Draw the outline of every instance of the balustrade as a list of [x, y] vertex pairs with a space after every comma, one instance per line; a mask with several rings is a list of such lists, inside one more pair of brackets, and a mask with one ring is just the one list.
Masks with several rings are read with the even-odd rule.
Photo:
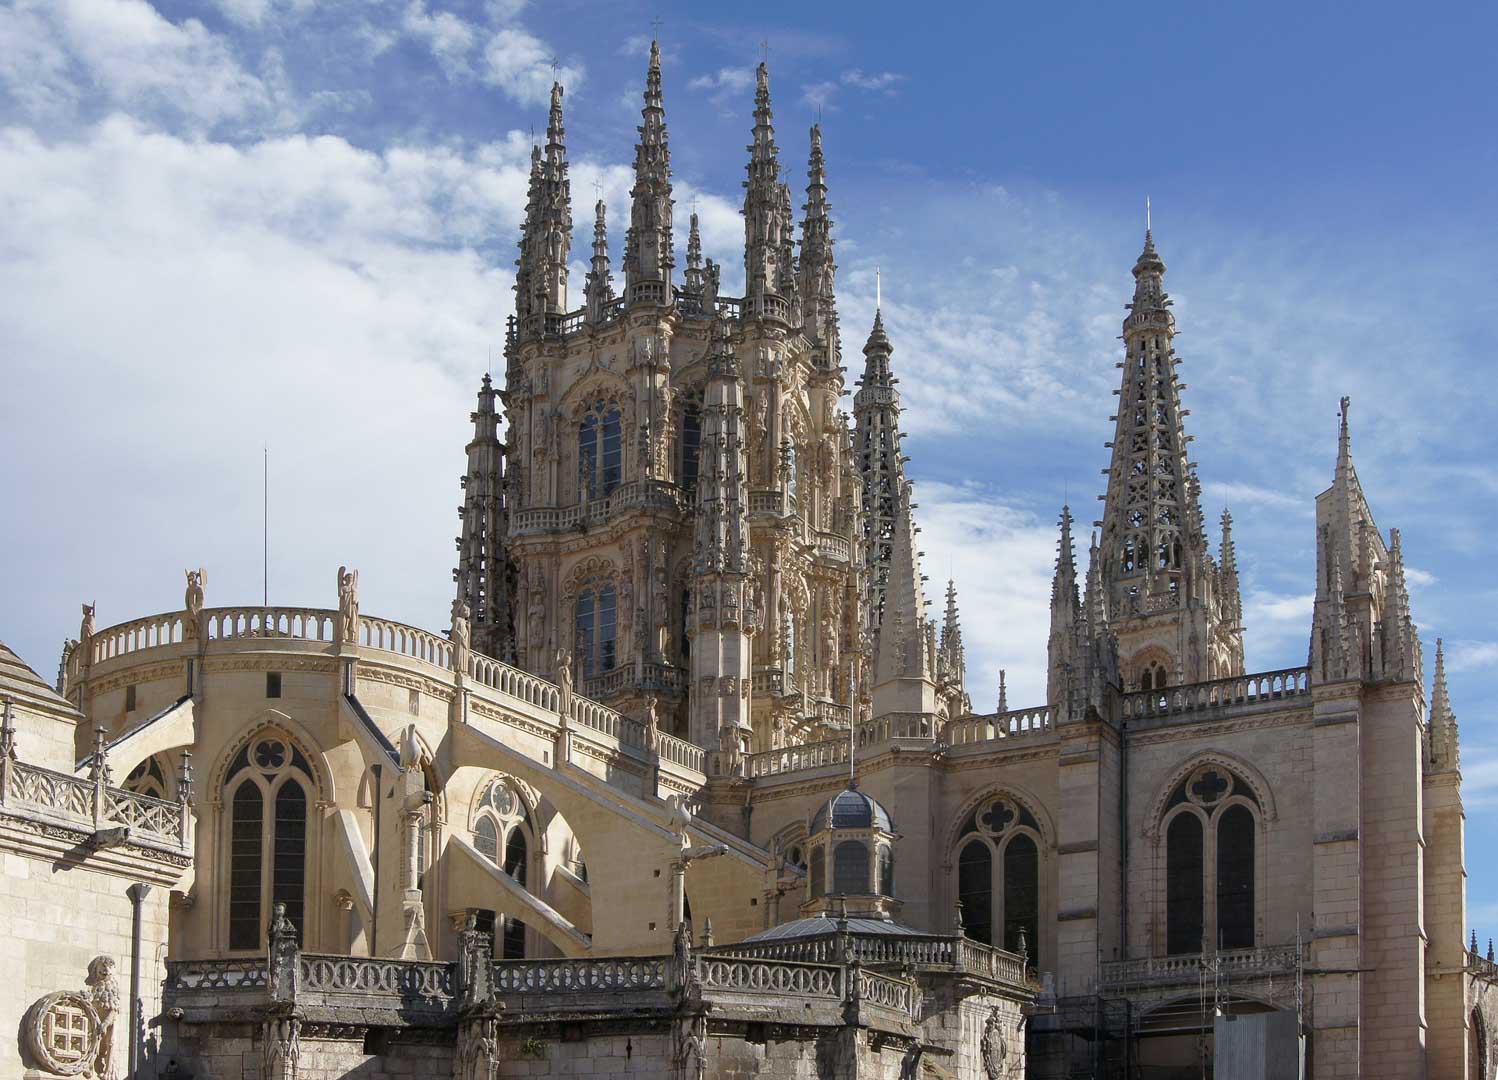
[[169, 993], [176, 991], [238, 991], [267, 990], [269, 983], [268, 968], [264, 958], [216, 960], [166, 960], [167, 975], [163, 988]]
[[703, 955], [697, 958], [698, 974], [703, 990], [746, 991], [841, 999], [843, 995], [843, 968], [829, 964], [814, 964], [732, 956]]
[[1219, 972], [1237, 980], [1293, 974], [1297, 965], [1297, 953], [1294, 945], [1217, 951], [1211, 954], [1184, 954], [1102, 963], [1101, 981], [1106, 988], [1121, 988], [1140, 985], [1195, 985], [1205, 973]]
[[99, 779], [83, 778], [7, 759], [0, 774], [0, 806], [37, 810], [58, 818], [82, 831], [92, 833], [106, 827], [126, 826], [132, 839], [178, 848], [186, 846], [183, 805], [107, 786]]
[[751, 754], [746, 757], [747, 774], [750, 778], [794, 772], [831, 765], [846, 764], [848, 757], [848, 742], [844, 739], [834, 739]]
[[393, 652], [424, 661], [440, 668], [452, 670], [452, 643], [448, 638], [393, 621], [367, 616], [360, 618], [360, 642], [364, 647]]
[[627, 957], [572, 959], [493, 961], [493, 985], [498, 994], [548, 994], [605, 991], [665, 990], [667, 957]]
[[511, 666], [476, 653], [471, 653], [469, 659], [469, 674], [478, 682], [501, 693], [541, 708], [556, 711], [560, 704], [560, 690], [556, 685]]
[[1043, 733], [1052, 730], [1052, 718], [1049, 708], [1040, 707], [993, 714], [979, 714], [953, 719], [946, 724], [942, 737], [945, 744], [953, 747], [987, 742], [1019, 736]]
[[1309, 668], [1301, 667], [1245, 675], [1148, 691], [1139, 691], [1122, 695], [1122, 716], [1126, 719], [1167, 716], [1307, 696], [1310, 691]]
[[299, 957], [299, 994], [348, 995], [363, 997], [396, 997], [409, 1004], [419, 1001], [443, 1009], [454, 997], [454, 964], [302, 953]]

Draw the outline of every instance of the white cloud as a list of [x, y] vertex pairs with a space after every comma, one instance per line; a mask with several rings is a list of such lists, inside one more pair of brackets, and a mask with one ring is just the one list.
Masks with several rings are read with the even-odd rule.
[[866, 91], [876, 92], [880, 91], [891, 92], [893, 87], [906, 80], [906, 76], [886, 71], [875, 74], [867, 74], [856, 68], [844, 72], [841, 77], [841, 82], [845, 85]]
[[754, 70], [749, 67], [723, 67], [716, 72], [692, 78], [687, 83], [687, 90], [703, 93], [721, 115], [730, 115], [741, 112], [747, 114], [752, 108], [751, 92], [755, 82]]
[[512, 27], [499, 30], [490, 40], [485, 50], [486, 65], [482, 77], [518, 103], [524, 105], [543, 105], [548, 103], [552, 82], [559, 82], [574, 93], [583, 82], [584, 72], [582, 65], [562, 65], [545, 42], [524, 30]]
[[1457, 673], [1487, 669], [1498, 665], [1498, 642], [1473, 640], [1457, 640], [1445, 642], [1444, 647], [1447, 668], [1450, 673]]
[[996, 707], [999, 668], [1007, 670], [1008, 701], [1012, 709], [1044, 704], [1050, 585], [1054, 569], [1058, 528], [1009, 503], [980, 483], [957, 485], [935, 481], [917, 482], [915, 486], [915, 518], [921, 530], [917, 539], [923, 558], [929, 616], [942, 619], [948, 575], [956, 578], [967, 665], [967, 686], [975, 711], [988, 712]]
[[247, 122], [276, 114], [284, 104], [284, 91], [244, 69], [227, 41], [193, 18], [174, 24], [143, 0], [22, 0], [0, 13], [0, 75], [10, 92], [34, 115], [41, 114], [54, 120], [88, 102], [100, 99], [106, 105], [167, 115], [191, 124], [212, 126], [226, 121]]
[[467, 74], [469, 70], [468, 55], [476, 42], [476, 30], [472, 25], [449, 11], [428, 11], [424, 0], [409, 0], [402, 18], [402, 28], [412, 37], [425, 41], [449, 77]]
[[825, 80], [803, 86], [802, 100], [806, 104], [820, 108], [837, 109], [833, 102], [839, 91], [845, 88], [892, 97], [897, 93], [896, 87], [906, 80], [906, 76], [888, 71], [868, 75], [860, 69], [854, 68], [843, 72], [837, 80]]
[[1235, 507], [1265, 507], [1305, 515], [1314, 515], [1314, 501], [1312, 495], [1240, 482], [1216, 480], [1203, 483], [1203, 493], [1207, 498]]

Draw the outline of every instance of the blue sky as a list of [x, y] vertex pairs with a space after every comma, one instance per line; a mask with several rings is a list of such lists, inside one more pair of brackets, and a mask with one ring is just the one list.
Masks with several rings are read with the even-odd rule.
[[1244, 575], [1250, 668], [1304, 663], [1312, 590], [1313, 496], [1331, 480], [1338, 396], [1351, 395], [1355, 459], [1381, 527], [1401, 527], [1428, 659], [1444, 636], [1463, 745], [1472, 923], [1498, 936], [1497, 628], [1490, 538], [1498, 524], [1494, 426], [1495, 92], [1498, 10], [1489, 5], [927, 5], [760, 4], [751, 18], [683, 4], [412, 0], [6, 0], [0, 3], [0, 321], [7, 391], [0, 403], [1, 496], [12, 510], [0, 561], [0, 636], [49, 676], [82, 600], [98, 600], [101, 626], [180, 604], [183, 566], [207, 566], [209, 603], [249, 603], [260, 597], [260, 447], [271, 445], [271, 602], [331, 606], [338, 564], [360, 567], [365, 610], [435, 628], [445, 625], [467, 419], [477, 381], [502, 335], [532, 127], [542, 128], [554, 61], [565, 84], [576, 218], [586, 220], [596, 181], [617, 224], [624, 216], [647, 41], [658, 18], [679, 219], [696, 203], [708, 251], [738, 283], [739, 202], [755, 64], [768, 43], [778, 138], [794, 187], [804, 185], [807, 128], [820, 114], [826, 135], [846, 357], [856, 367], [880, 266], [931, 581], [958, 579], [975, 704], [990, 707], [1004, 666], [1014, 706], [1040, 700], [1055, 516], [1067, 498], [1085, 523], [1101, 489], [1120, 326], [1148, 194], [1181, 330], [1185, 397], [1210, 520], [1231, 505]]

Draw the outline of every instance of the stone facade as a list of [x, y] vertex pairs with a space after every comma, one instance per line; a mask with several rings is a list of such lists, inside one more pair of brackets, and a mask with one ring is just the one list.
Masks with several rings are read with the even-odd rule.
[[223, 1080], [403, 1076], [947, 1077], [1200, 1076], [1217, 1014], [1296, 1013], [1314, 1076], [1490, 1077], [1498, 1022], [1498, 967], [1465, 942], [1460, 743], [1438, 644], [1429, 699], [1398, 533], [1380, 533], [1354, 468], [1345, 400], [1330, 487], [1316, 499], [1316, 598], [1306, 667], [1249, 673], [1230, 515], [1212, 551], [1186, 433], [1163, 260], [1150, 234], [1136, 264], [1103, 512], [1079, 568], [1070, 509], [1061, 509], [1044, 703], [975, 713], [968, 698], [957, 586], [949, 582], [941, 626], [928, 616], [890, 336], [876, 313], [850, 418], [846, 416], [825, 153], [813, 127], [799, 244], [775, 139], [767, 69], [758, 71], [744, 206], [746, 295], [726, 297], [692, 219], [678, 283], [663, 73], [651, 50], [619, 295], [598, 203], [581, 304], [568, 298], [572, 222], [561, 87], [554, 88], [545, 146], [535, 150], [502, 390], [485, 378], [471, 419], [451, 626], [439, 634], [360, 612], [358, 571], [340, 567], [329, 608], [206, 607], [204, 571], [189, 571], [182, 608], [100, 629], [89, 605], [54, 691], [12, 656], [0, 656], [6, 715], [0, 786], [7, 957], [25, 969], [0, 999], [16, 1031], [54, 1035], [76, 1063], [105, 1047], [115, 1073]]

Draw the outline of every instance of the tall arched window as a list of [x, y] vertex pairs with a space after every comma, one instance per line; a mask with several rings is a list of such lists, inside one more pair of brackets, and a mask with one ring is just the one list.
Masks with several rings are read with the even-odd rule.
[[888, 896], [895, 896], [894, 883], [894, 864], [893, 851], [891, 845], [880, 845], [879, 850], [878, 870], [879, 868], [877, 892], [881, 895]]
[[1020, 948], [1020, 935], [1024, 935], [1027, 954], [1032, 958], [1038, 957], [1038, 849], [1030, 836], [1021, 833], [1010, 838], [1004, 846], [1003, 871], [1004, 949], [1017, 953]]
[[617, 628], [616, 593], [612, 584], [600, 586], [590, 586], [579, 594], [575, 603], [575, 654], [583, 677], [592, 677], [610, 670], [617, 664]]
[[702, 412], [700, 402], [689, 397], [683, 406], [681, 433], [681, 486], [689, 491], [695, 488], [699, 472], [702, 423]]
[[992, 944], [992, 896], [993, 858], [990, 846], [981, 839], [974, 839], [964, 846], [959, 857], [958, 889], [965, 935], [984, 944]]
[[1203, 838], [1201, 821], [1193, 812], [1177, 814], [1167, 829], [1167, 896], [1166, 901], [1167, 953], [1197, 953], [1202, 950], [1204, 885], [1203, 880]]
[[308, 792], [315, 792], [311, 766], [299, 748], [282, 734], [271, 732], [256, 737], [239, 750], [226, 770], [224, 784], [230, 809], [228, 825], [228, 947], [232, 950], [258, 950], [265, 946], [265, 930], [274, 904], [282, 902], [304, 948], [305, 898], [308, 852]]
[[1208, 762], [1197, 767], [1177, 783], [1166, 806], [1165, 850], [1165, 950], [1172, 954], [1254, 947], [1258, 942], [1256, 925], [1259, 805], [1256, 791], [1230, 770]]
[[[491, 782], [481, 795], [476, 808], [473, 827], [474, 847], [523, 888], [528, 888], [530, 856], [533, 849], [533, 829], [528, 806], [506, 779], [498, 779]], [[526, 927], [523, 921], [512, 916], [504, 916], [496, 926], [496, 950], [502, 959], [523, 959], [525, 955]]]
[[1017, 953], [1022, 931], [1030, 966], [1040, 966], [1041, 885], [1040, 864], [1041, 835], [1037, 819], [1025, 806], [1005, 795], [987, 797], [968, 816], [959, 830], [958, 873], [957, 885], [966, 936]]
[[579, 427], [578, 444], [579, 492], [582, 500], [602, 498], [613, 492], [620, 484], [622, 477], [622, 451], [621, 416], [619, 408], [599, 399], [583, 418]]
[[813, 849], [810, 864], [810, 897], [814, 899], [820, 897], [824, 894], [825, 877], [825, 848], [819, 845]]
[[834, 894], [863, 894], [868, 892], [870, 887], [868, 846], [862, 841], [846, 840], [839, 843], [834, 850]]
[[1254, 892], [1255, 826], [1252, 813], [1243, 805], [1234, 805], [1226, 808], [1219, 817], [1217, 831], [1217, 934], [1220, 948], [1251, 948], [1255, 943], [1254, 908]]

